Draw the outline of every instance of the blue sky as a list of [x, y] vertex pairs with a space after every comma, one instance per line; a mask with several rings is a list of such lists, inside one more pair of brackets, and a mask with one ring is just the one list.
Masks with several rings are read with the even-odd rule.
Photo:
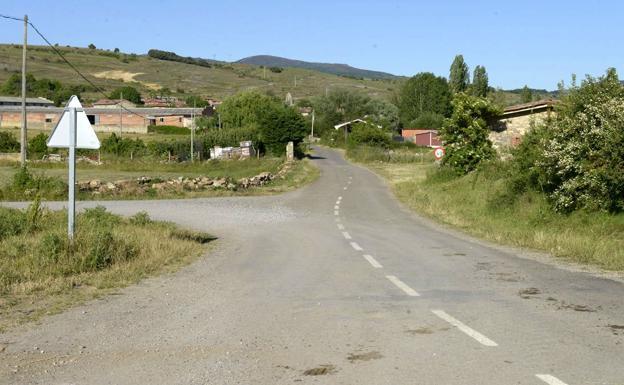
[[[480, 64], [487, 68], [491, 85], [516, 89], [526, 84], [532, 87], [554, 89], [560, 80], [569, 80], [571, 73], [600, 75], [609, 67], [616, 67], [620, 74], [624, 72], [623, 28], [624, 2], [618, 1], [465, 1], [323, 1], [242, 1], [116, 1], [80, 1], [4, 0], [0, 5], [0, 13], [16, 16], [28, 14], [32, 21], [52, 41], [64, 45], [85, 46], [92, 42], [99, 48], [119, 48], [125, 52], [145, 53], [151, 48], [173, 51], [181, 55], [233, 61], [250, 55], [268, 54], [309, 61], [346, 63], [360, 68], [380, 70], [409, 76], [424, 70], [448, 77], [448, 69], [455, 54], [462, 53], [471, 69]], [[19, 23], [0, 19], [0, 42], [21, 42], [21, 32]], [[44, 43], [32, 33], [32, 44]]]

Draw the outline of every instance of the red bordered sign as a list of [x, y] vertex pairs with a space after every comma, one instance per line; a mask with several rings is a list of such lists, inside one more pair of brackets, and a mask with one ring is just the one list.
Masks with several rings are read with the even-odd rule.
[[443, 158], [445, 154], [445, 151], [443, 147], [439, 147], [434, 150], [434, 155], [437, 161]]

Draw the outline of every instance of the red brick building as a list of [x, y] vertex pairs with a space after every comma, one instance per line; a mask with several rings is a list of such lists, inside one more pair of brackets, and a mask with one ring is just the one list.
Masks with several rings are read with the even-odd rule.
[[438, 136], [438, 131], [430, 129], [402, 129], [402, 136], [404, 140], [412, 142], [420, 146], [433, 147], [441, 146], [442, 143]]
[[[191, 127], [191, 116], [201, 116], [205, 110], [201, 108], [134, 108], [124, 109], [104, 107], [84, 108], [94, 130], [102, 132], [118, 132], [122, 127], [122, 132], [135, 133], [147, 133], [148, 125], [169, 125], [181, 127]], [[65, 109], [58, 107], [27, 107], [27, 123], [29, 128], [47, 130], [53, 129]], [[0, 106], [0, 127], [21, 127], [21, 106]]]

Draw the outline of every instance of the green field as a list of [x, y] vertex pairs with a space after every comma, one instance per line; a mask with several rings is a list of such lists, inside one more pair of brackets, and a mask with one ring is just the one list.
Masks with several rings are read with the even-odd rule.
[[[108, 92], [117, 87], [130, 84], [136, 87], [146, 96], [150, 90], [167, 87], [177, 96], [182, 97], [188, 94], [194, 94], [221, 99], [241, 91], [255, 89], [274, 93], [277, 97], [285, 97], [289, 91], [295, 99], [324, 94], [326, 89], [348, 89], [367, 94], [372, 97], [389, 98], [402, 80], [358, 80], [304, 69], [286, 68], [279, 74], [254, 66], [243, 64], [225, 64], [218, 68], [214, 66], [210, 68], [177, 62], [157, 60], [144, 55], [138, 55], [135, 60], [130, 60], [126, 63], [120, 58], [104, 56], [112, 52], [82, 48], [58, 47], [69, 61], [97, 85]], [[31, 46], [28, 55], [28, 72], [33, 74], [36, 78], [51, 78], [69, 84], [85, 84], [83, 80], [49, 48], [40, 46]], [[0, 45], [0, 82], [4, 82], [12, 73], [19, 72], [21, 68], [21, 45], [5, 45]], [[88, 92], [83, 95], [84, 100], [95, 100], [101, 98], [99, 94]], [[108, 71], [118, 71], [115, 73], [101, 74]]]

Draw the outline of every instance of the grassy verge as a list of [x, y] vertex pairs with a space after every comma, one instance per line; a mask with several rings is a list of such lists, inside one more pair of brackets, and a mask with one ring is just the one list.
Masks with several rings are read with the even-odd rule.
[[[106, 182], [113, 182], [121, 180], [132, 180], [144, 176], [154, 180], [169, 180], [181, 177], [186, 178], [206, 177], [212, 179], [225, 178], [234, 181], [244, 178], [249, 178], [266, 171], [275, 175], [285, 166], [282, 158], [263, 158], [241, 161], [214, 161], [191, 163], [161, 163], [137, 160], [132, 162], [127, 160], [112, 161], [100, 166], [80, 163], [77, 167], [77, 181], [100, 180]], [[82, 200], [99, 199], [163, 199], [247, 195], [260, 195], [284, 192], [297, 188], [312, 181], [318, 177], [318, 170], [306, 159], [293, 162], [291, 167], [283, 175], [262, 186], [233, 190], [222, 188], [207, 189], [196, 191], [182, 188], [175, 191], [150, 188], [141, 193], [133, 190], [112, 192], [95, 195], [89, 192], [78, 192], [78, 198]], [[67, 167], [65, 163], [33, 163], [27, 168], [32, 177], [19, 179], [19, 167], [14, 164], [0, 164], [0, 200], [29, 200], [36, 196], [47, 199], [66, 199]]]
[[545, 251], [553, 255], [573, 262], [592, 265], [609, 270], [624, 271], [624, 215], [615, 215], [599, 212], [577, 212], [567, 215], [555, 213], [542, 194], [531, 192], [510, 196], [507, 192], [504, 164], [494, 163], [486, 166], [480, 171], [459, 178], [441, 171], [433, 163], [403, 162], [374, 160], [368, 161], [370, 154], [364, 155], [358, 152], [369, 152], [365, 149], [347, 152], [349, 158], [362, 163], [385, 178], [399, 199], [410, 208], [440, 222], [451, 225], [473, 235], [502, 244]]
[[143, 278], [165, 272], [172, 272], [196, 258], [205, 248], [204, 244], [214, 239], [211, 235], [182, 230], [169, 223], [151, 221], [144, 212], [127, 219], [110, 213], [101, 207], [87, 210], [77, 216], [77, 231], [73, 247], [69, 244], [66, 234], [66, 212], [42, 209], [36, 201], [26, 210], [17, 210], [0, 207], [0, 331], [23, 322], [35, 320], [44, 315], [58, 312], [70, 306], [137, 282]]

